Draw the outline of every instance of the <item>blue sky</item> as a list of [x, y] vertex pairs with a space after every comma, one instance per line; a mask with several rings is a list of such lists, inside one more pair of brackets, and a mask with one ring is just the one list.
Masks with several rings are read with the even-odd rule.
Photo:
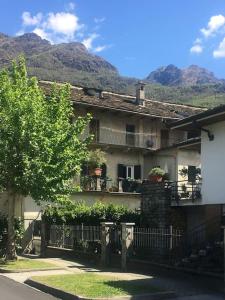
[[2, 0], [1, 4], [0, 17], [0, 31], [13, 36], [26, 32], [35, 32], [55, 43], [74, 41], [81, 41], [93, 52], [103, 57], [116, 66], [122, 75], [144, 78], [151, 71], [160, 66], [172, 63], [182, 68], [192, 64], [197, 64], [207, 68], [215, 73], [219, 78], [225, 78], [225, 0], [219, 0], [137, 0], [76, 0], [72, 1], [58, 0], [34, 0], [6, 1]]

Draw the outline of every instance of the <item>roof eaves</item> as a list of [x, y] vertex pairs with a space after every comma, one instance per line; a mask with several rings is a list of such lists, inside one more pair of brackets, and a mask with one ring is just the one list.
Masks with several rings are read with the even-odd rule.
[[92, 107], [96, 107], [102, 109], [114, 111], [118, 111], [131, 114], [135, 114], [153, 118], [158, 118], [172, 120], [179, 120], [179, 118], [172, 117], [168, 117], [159, 115], [155, 115], [153, 114], [140, 112], [124, 109], [120, 109], [112, 107], [108, 107], [101, 105], [92, 104], [88, 103], [85, 103], [81, 101], [73, 100], [72, 102], [75, 104], [77, 104]]
[[221, 105], [216, 107], [200, 113], [194, 115], [181, 120], [176, 121], [168, 125], [172, 129], [181, 129], [186, 126], [190, 125], [195, 121], [202, 121], [208, 119], [212, 119], [217, 116], [225, 114], [225, 105]]

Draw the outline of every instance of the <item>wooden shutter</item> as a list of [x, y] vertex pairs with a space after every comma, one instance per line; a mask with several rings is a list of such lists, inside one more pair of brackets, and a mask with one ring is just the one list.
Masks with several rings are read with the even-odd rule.
[[188, 166], [188, 181], [191, 182], [195, 182], [196, 180], [196, 166]]
[[118, 178], [126, 178], [126, 169], [125, 165], [121, 164], [118, 164]]
[[101, 166], [102, 170], [102, 175], [101, 176], [102, 178], [106, 178], [107, 174], [107, 167], [105, 163]]
[[134, 168], [134, 179], [141, 179], [141, 165], [135, 165]]
[[93, 134], [93, 142], [99, 142], [100, 132], [100, 127], [99, 122], [100, 124], [99, 120], [95, 119], [92, 119], [89, 124], [89, 131], [92, 136]]

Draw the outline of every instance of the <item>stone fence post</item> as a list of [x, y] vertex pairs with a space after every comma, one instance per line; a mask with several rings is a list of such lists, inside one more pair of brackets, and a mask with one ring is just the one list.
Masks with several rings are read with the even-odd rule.
[[110, 244], [110, 233], [111, 229], [114, 224], [115, 223], [109, 222], [102, 222], [101, 225], [101, 266], [103, 267], [107, 267], [105, 266], [109, 265], [110, 249], [109, 250]]
[[127, 265], [127, 258], [131, 249], [133, 243], [134, 233], [134, 227], [135, 223], [121, 223], [122, 231], [122, 248], [121, 263], [121, 267], [123, 271], [126, 271]]

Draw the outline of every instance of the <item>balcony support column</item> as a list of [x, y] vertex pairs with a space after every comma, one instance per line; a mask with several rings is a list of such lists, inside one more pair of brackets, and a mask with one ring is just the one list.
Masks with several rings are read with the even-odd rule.
[[122, 181], [123, 180], [118, 180], [118, 192], [122, 193], [123, 192]]

